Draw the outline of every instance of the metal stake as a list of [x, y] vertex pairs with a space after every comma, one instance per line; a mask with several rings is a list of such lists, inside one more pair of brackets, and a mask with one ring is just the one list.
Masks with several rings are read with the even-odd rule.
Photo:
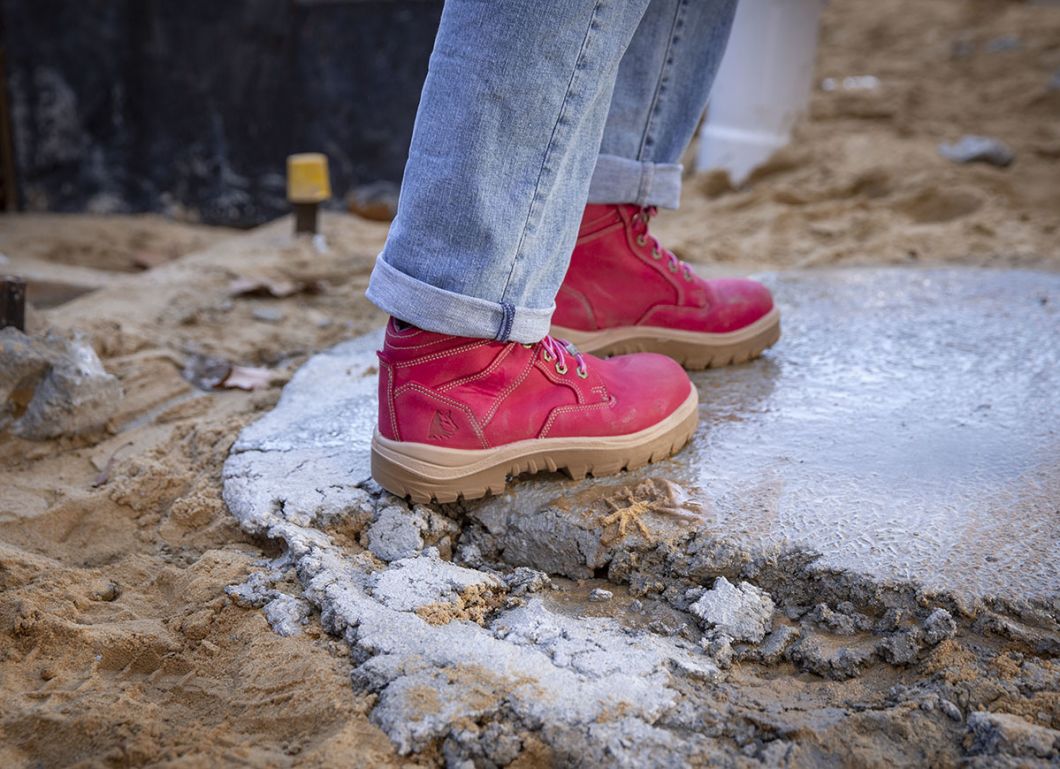
[[26, 284], [23, 279], [12, 276], [5, 276], [0, 279], [0, 329], [11, 325], [20, 331], [25, 331], [25, 308]]

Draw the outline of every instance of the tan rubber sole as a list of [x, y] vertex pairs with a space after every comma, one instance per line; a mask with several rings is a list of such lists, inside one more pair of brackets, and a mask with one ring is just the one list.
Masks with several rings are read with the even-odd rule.
[[779, 309], [773, 308], [767, 315], [745, 328], [729, 333], [704, 333], [648, 326], [631, 326], [588, 332], [557, 326], [552, 326], [552, 336], [570, 341], [582, 352], [603, 356], [640, 352], [655, 352], [669, 356], [689, 370], [698, 370], [745, 362], [756, 357], [779, 340], [781, 332]]
[[503, 491], [508, 479], [526, 473], [566, 470], [575, 481], [588, 475], [603, 476], [664, 459], [679, 451], [690, 439], [698, 421], [698, 394], [694, 387], [687, 399], [666, 419], [640, 432], [620, 436], [531, 439], [483, 450], [451, 449], [424, 444], [389, 440], [376, 432], [372, 441], [371, 462], [372, 476], [384, 489], [400, 497], [409, 497], [418, 504], [436, 501], [442, 503], [474, 499]]

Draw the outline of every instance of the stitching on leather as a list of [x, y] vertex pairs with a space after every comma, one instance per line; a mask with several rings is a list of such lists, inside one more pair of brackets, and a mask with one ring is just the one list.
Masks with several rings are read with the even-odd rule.
[[393, 380], [393, 371], [390, 364], [380, 359], [380, 366], [385, 369], [387, 378], [386, 393], [386, 397], [391, 425], [393, 433], [394, 440], [401, 440], [396, 417], [396, 410], [394, 401]]
[[450, 382], [435, 388], [437, 392], [447, 392], [452, 389], [461, 385], [486, 377], [498, 368], [503, 361], [509, 356], [515, 343], [509, 343], [495, 358], [491, 364], [486, 368], [479, 372]]
[[413, 360], [396, 363], [394, 367], [401, 368], [406, 368], [441, 359], [463, 353], [468, 352], [493, 343], [489, 340], [481, 340], [474, 343], [464, 345], [445, 351], [413, 359]]
[[491, 448], [473, 413], [469, 407], [457, 401], [438, 394], [438, 393], [423, 386], [418, 383], [412, 382], [400, 386], [395, 393], [395, 398], [409, 391], [414, 391], [459, 409], [467, 416], [470, 425], [484, 448]]
[[489, 424], [502, 402], [520, 385], [524, 382], [533, 368], [536, 361], [537, 353], [532, 354], [523, 370], [517, 378], [504, 390], [499, 395], [490, 408], [486, 413], [482, 424], [484, 429]]
[[580, 404], [584, 403], [586, 399], [583, 393], [577, 383], [566, 377], [556, 373], [552, 364], [546, 364], [543, 360], [539, 360], [539, 369], [553, 384], [563, 385], [573, 390]]
[[555, 420], [560, 414], [565, 413], [582, 410], [590, 410], [610, 406], [609, 402], [602, 401], [590, 404], [582, 404], [558, 407], [553, 410], [538, 436], [540, 438], [544, 438], [553, 425]]

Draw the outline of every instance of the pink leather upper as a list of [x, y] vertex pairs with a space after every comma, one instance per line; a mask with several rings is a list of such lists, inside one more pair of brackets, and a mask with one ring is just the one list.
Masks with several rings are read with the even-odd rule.
[[570, 266], [557, 297], [553, 324], [584, 331], [592, 331], [625, 326], [658, 326], [699, 332], [722, 333], [738, 330], [764, 317], [773, 307], [772, 297], [767, 288], [755, 281], [747, 279], [704, 280], [660, 246], [648, 232], [649, 211], [634, 205], [593, 205], [586, 207]]
[[457, 448], [482, 449], [531, 438], [622, 435], [645, 429], [672, 414], [691, 392], [691, 383], [681, 367], [666, 356], [644, 353], [603, 360], [584, 354], [586, 378], [578, 377], [575, 356], [565, 354], [566, 374], [557, 370], [559, 359], [547, 360], [548, 352], [541, 343], [530, 346], [438, 334], [410, 327], [399, 330], [393, 320], [388, 324], [383, 351], [379, 351], [379, 431], [385, 438]]

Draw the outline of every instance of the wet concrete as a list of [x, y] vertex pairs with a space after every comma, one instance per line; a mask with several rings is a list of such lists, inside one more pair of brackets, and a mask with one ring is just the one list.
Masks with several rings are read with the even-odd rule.
[[759, 544], [792, 543], [822, 554], [821, 565], [921, 583], [939, 589], [1016, 598], [1048, 598], [1060, 595], [1060, 310], [1060, 276], [1026, 271], [872, 269], [782, 274], [767, 278], [784, 313], [784, 336], [772, 354], [750, 365], [696, 374], [702, 402], [702, 425], [688, 450], [655, 472], [696, 488], [710, 526]]
[[[611, 478], [572, 482], [557, 474], [517, 480], [498, 498], [441, 508], [407, 504], [367, 481], [370, 431], [375, 422], [375, 335], [353, 340], [311, 358], [289, 383], [275, 409], [242, 433], [224, 467], [224, 499], [245, 530], [283, 542], [283, 561], [230, 590], [234, 601], [263, 608], [277, 632], [297, 632], [312, 605], [326, 630], [347, 640], [355, 665], [353, 686], [379, 697], [371, 715], [403, 754], [440, 748], [451, 765], [482, 758], [499, 765], [540, 743], [560, 765], [696, 765], [709, 755], [725, 765], [806, 765], [843, 754], [853, 733], [882, 761], [905, 749], [1022, 755], [1027, 739], [994, 740], [1002, 726], [1021, 736], [1031, 722], [963, 724], [964, 710], [982, 709], [1000, 697], [992, 649], [1001, 641], [1024, 661], [1009, 693], [1056, 688], [1053, 672], [1042, 678], [1040, 658], [1060, 654], [1060, 592], [1057, 588], [1057, 311], [1060, 277], [1025, 272], [861, 270], [769, 276], [785, 315], [786, 337], [766, 358], [746, 366], [697, 374], [704, 418], [691, 447], [672, 460]], [[609, 521], [621, 509], [643, 516], [625, 532]], [[1054, 759], [1053, 731], [1047, 728], [1031, 740]], [[303, 587], [304, 599], [276, 589], [288, 573]], [[873, 703], [866, 721], [851, 701]], [[912, 733], [907, 728], [910, 710], [923, 714]], [[950, 641], [963, 633], [971, 640], [957, 650]]]
[[[795, 547], [821, 555], [818, 565], [978, 597], [1053, 600], [1060, 592], [1060, 376], [1060, 276], [1036, 272], [965, 269], [921, 270], [884, 268], [783, 273], [765, 277], [783, 310], [784, 336], [775, 349], [751, 364], [692, 375], [700, 391], [702, 421], [694, 440], [677, 458], [622, 477], [627, 481], [660, 477], [678, 482], [694, 500], [706, 529], [754, 548]], [[294, 408], [281, 409], [244, 432], [237, 450], [270, 450], [288, 491], [304, 476], [309, 496], [328, 504], [320, 488], [326, 478], [348, 486], [368, 475], [367, 448], [375, 418], [374, 335], [343, 344], [314, 359], [299, 375], [304, 388], [289, 388], [284, 397]], [[507, 505], [531, 511], [591, 490], [599, 481], [573, 482], [550, 476], [524, 479], [509, 486]], [[301, 459], [289, 464], [292, 449]]]

